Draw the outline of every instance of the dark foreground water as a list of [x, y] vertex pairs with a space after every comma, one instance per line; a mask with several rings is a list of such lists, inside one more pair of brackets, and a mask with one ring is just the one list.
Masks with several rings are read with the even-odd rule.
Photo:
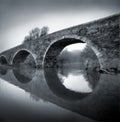
[[56, 69], [44, 69], [45, 73], [43, 70], [38, 70], [29, 68], [29, 67], [24, 66], [20, 68], [8, 69], [1, 67], [0, 70], [0, 122], [3, 121], [13, 122], [20, 121], [43, 121], [41, 122], [50, 121], [63, 121], [70, 122], [68, 121], [75, 122], [84, 122], [107, 121], [112, 121], [119, 117], [119, 103], [120, 83], [119, 79], [120, 75], [118, 74], [100, 74], [99, 72], [92, 70], [81, 70], [72, 68]]

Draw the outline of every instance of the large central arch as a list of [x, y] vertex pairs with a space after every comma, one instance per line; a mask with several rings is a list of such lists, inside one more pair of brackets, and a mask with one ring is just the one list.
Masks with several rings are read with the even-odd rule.
[[99, 62], [100, 66], [102, 66], [101, 63], [100, 59], [99, 56], [100, 58], [100, 53], [96, 47], [95, 47], [91, 44], [91, 40], [88, 39], [84, 37], [74, 36], [67, 36], [60, 38], [52, 42], [47, 49], [44, 55], [43, 61], [43, 65], [44, 69], [46, 66], [47, 68], [51, 67], [55, 67], [56, 61], [57, 63], [57, 58], [60, 53], [66, 46], [77, 43], [86, 43], [93, 51], [97, 57]]
[[57, 65], [57, 59], [62, 50], [67, 46], [72, 44], [79, 43], [85, 43], [86, 40], [83, 41], [78, 38], [64, 38], [53, 42], [48, 48], [44, 56], [44, 66], [43, 64], [45, 79], [46, 77], [46, 81], [48, 85], [53, 92], [59, 96], [64, 98], [71, 99], [71, 98], [75, 100], [75, 99], [79, 99], [84, 97], [88, 95], [87, 93], [82, 94], [74, 92], [71, 91], [67, 89], [61, 84], [59, 79], [57, 75], [56, 69]]

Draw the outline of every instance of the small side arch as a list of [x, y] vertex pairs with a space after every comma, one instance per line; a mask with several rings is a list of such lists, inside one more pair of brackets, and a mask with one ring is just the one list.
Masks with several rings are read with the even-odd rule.
[[36, 55], [31, 53], [32, 52], [26, 49], [21, 49], [17, 51], [14, 55], [12, 59], [12, 60], [11, 64], [15, 66], [17, 65], [18, 66], [22, 64], [27, 64], [33, 66], [31, 67], [36, 67], [37, 64], [36, 59]]
[[2, 55], [1, 57], [0, 55], [0, 63], [1, 65], [5, 65], [8, 64], [6, 57]]

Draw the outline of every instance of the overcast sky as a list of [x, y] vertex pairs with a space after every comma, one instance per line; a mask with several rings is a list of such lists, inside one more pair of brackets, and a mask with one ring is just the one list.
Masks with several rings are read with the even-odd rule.
[[29, 32], [32, 28], [37, 27], [48, 26], [50, 29], [50, 33], [68, 27], [84, 23], [104, 17], [115, 14], [120, 12], [120, 4], [119, 0], [0, 0], [0, 52], [12, 47], [17, 46], [15, 45], [21, 44], [24, 38]]

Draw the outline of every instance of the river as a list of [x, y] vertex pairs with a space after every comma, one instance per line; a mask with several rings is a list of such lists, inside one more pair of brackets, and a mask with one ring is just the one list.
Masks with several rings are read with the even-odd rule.
[[[53, 68], [48, 69], [44, 69], [45, 72], [43, 72], [43, 69], [36, 69], [24, 66], [20, 68], [6, 68], [2, 67], [0, 71], [0, 120], [9, 122], [19, 120], [26, 121], [26, 120], [30, 121], [34, 120], [45, 121], [60, 121], [83, 122], [96, 122], [100, 119], [106, 120], [111, 119], [110, 115], [114, 118], [117, 116], [119, 107], [118, 96], [119, 98], [119, 89], [118, 91], [120, 85], [119, 80], [119, 74], [101, 74], [97, 71], [91, 70], [81, 70], [78, 68], [73, 68], [51, 69]], [[114, 115], [112, 114], [114, 110]]]

